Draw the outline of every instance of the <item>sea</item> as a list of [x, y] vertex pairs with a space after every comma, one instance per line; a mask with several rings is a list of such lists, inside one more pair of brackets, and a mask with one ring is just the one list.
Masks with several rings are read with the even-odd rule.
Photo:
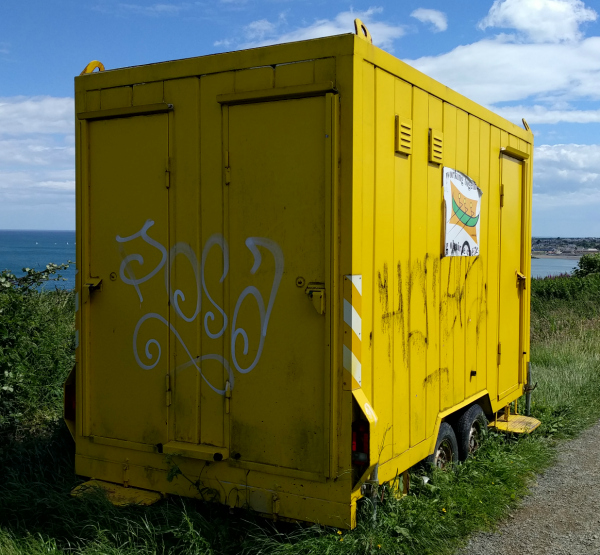
[[64, 264], [71, 262], [68, 268], [59, 272], [64, 280], [47, 282], [43, 287], [48, 288], [57, 287], [71, 289], [75, 287], [75, 265], [76, 247], [75, 240], [76, 236], [74, 231], [0, 230], [0, 271], [8, 270], [18, 276], [24, 275], [23, 268], [32, 268], [36, 270], [43, 270], [49, 263]]
[[[0, 230], [0, 270], [8, 269], [17, 276], [23, 275], [22, 268], [44, 269], [48, 263], [62, 264], [72, 262], [68, 269], [59, 272], [65, 280], [48, 282], [45, 287], [75, 288], [75, 231], [30, 231]], [[556, 258], [550, 259], [532, 259], [532, 277], [544, 277], [571, 273], [578, 261]]]
[[548, 259], [539, 259], [533, 258], [531, 261], [531, 273], [533, 278], [540, 278], [565, 274], [571, 274], [577, 266], [578, 260], [554, 258]]

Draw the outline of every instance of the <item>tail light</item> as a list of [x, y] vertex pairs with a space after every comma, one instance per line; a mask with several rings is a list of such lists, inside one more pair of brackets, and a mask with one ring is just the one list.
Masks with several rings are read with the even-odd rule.
[[370, 433], [369, 422], [362, 420], [357, 420], [352, 425], [352, 464], [360, 468], [365, 468], [369, 466], [369, 459]]

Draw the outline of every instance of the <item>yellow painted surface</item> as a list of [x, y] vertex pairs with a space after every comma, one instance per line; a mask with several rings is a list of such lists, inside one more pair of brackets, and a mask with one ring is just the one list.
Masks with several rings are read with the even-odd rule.
[[[111, 483], [182, 495], [194, 495], [183, 480], [166, 480], [171, 460], [189, 477], [214, 490], [223, 504], [250, 507], [263, 514], [348, 528], [356, 526], [356, 501], [376, 465], [382, 482], [398, 475], [432, 452], [441, 419], [476, 401], [496, 411], [521, 395], [528, 354], [529, 292], [516, 277], [529, 274], [531, 187], [531, 158], [517, 159], [522, 152], [532, 155], [532, 135], [425, 76], [356, 36], [344, 36], [85, 75], [76, 78], [78, 312], [76, 318], [80, 341], [76, 353], [76, 421], [68, 422], [76, 440], [76, 472]], [[444, 257], [443, 167], [466, 173], [482, 189], [479, 256]], [[365, 463], [352, 465], [352, 422], [365, 420], [370, 437]], [[435, 157], [431, 157], [430, 136], [436, 137]]]
[[507, 417], [504, 416], [489, 424], [489, 428], [494, 428], [500, 431], [503, 431], [511, 433], [530, 433], [536, 429], [541, 425], [540, 421], [534, 418], [516, 414], [512, 414]]
[[71, 495], [76, 496], [84, 495], [99, 491], [103, 492], [111, 503], [116, 506], [123, 506], [134, 505], [149, 506], [159, 501], [163, 497], [160, 493], [136, 488], [128, 488], [115, 484], [98, 480], [90, 480], [74, 488]]

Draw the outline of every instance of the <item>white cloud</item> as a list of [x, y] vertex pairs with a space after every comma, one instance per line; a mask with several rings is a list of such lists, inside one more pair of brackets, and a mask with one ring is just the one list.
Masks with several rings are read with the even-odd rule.
[[[570, 193], [569, 204], [577, 203], [584, 205], [591, 196], [600, 198], [600, 145], [557, 144], [559, 145], [542, 145], [535, 148], [534, 157], [534, 191], [538, 194], [563, 197]], [[545, 199], [546, 205], [549, 199]]]
[[153, 17], [168, 15], [176, 15], [180, 12], [189, 8], [188, 4], [182, 4], [178, 5], [172, 4], [152, 4], [148, 6], [137, 4], [119, 4], [119, 9], [141, 15], [155, 16]]
[[529, 124], [545, 124], [568, 123], [600, 123], [600, 109], [595, 110], [557, 109], [553, 109], [538, 105], [529, 106], [525, 105], [516, 105], [518, 106], [499, 107], [495, 107], [494, 111], [505, 118], [514, 122], [519, 122], [521, 118], [525, 118]]
[[33, 134], [72, 133], [74, 128], [74, 103], [72, 98], [46, 97], [20, 97], [0, 98], [0, 134], [7, 135]]
[[52, 136], [34, 136], [36, 137], [0, 139], [0, 165], [6, 167], [18, 165], [35, 166], [44, 166], [73, 165], [75, 154], [75, 150], [73, 144], [64, 144], [64, 140], [57, 140]]
[[495, 27], [515, 29], [530, 41], [537, 42], [550, 42], [575, 41], [581, 38], [582, 34], [579, 28], [581, 24], [596, 20], [598, 14], [593, 10], [586, 7], [583, 1], [579, 0], [495, 0], [487, 16], [478, 25], [481, 30], [491, 27]]
[[3, 55], [9, 54], [10, 50], [9, 48], [9, 44], [5, 42], [0, 42], [0, 54], [5, 54]]
[[278, 27], [278, 23], [272, 23], [265, 19], [254, 21], [245, 27], [245, 33], [248, 40], [255, 40], [260, 41], [264, 40], [268, 36], [272, 36], [276, 31]]
[[597, 216], [600, 212], [600, 145], [560, 144], [556, 145], [542, 145], [535, 148], [534, 156], [533, 203], [533, 234], [545, 236], [600, 236], [600, 220]]
[[232, 45], [233, 43], [234, 42], [230, 39], [224, 39], [222, 40], [214, 41], [213, 46], [218, 47], [228, 47]]
[[66, 195], [74, 199], [75, 190], [74, 169], [68, 170], [59, 170], [43, 172], [42, 171], [28, 170], [9, 172], [0, 171], [0, 200], [17, 200], [24, 201], [29, 200], [37, 202], [40, 196], [46, 199], [56, 198], [58, 196], [62, 197]]
[[239, 48], [247, 48], [305, 40], [354, 32], [354, 19], [359, 18], [368, 26], [376, 45], [389, 51], [393, 51], [393, 42], [405, 34], [405, 27], [377, 20], [376, 16], [384, 12], [382, 7], [374, 7], [362, 12], [347, 11], [338, 13], [333, 19], [319, 19], [305, 26], [292, 28], [283, 14], [275, 21], [263, 19], [252, 22], [243, 29], [244, 39], [237, 41], [229, 39], [214, 42], [214, 46], [228, 46], [232, 44]]
[[447, 28], [447, 18], [444, 12], [432, 9], [418, 8], [411, 13], [410, 15], [423, 23], [430, 23], [433, 27], [433, 31], [436, 32], [445, 31]]
[[0, 228], [46, 228], [63, 229], [73, 226], [75, 185], [74, 180], [74, 104], [72, 98], [37, 97], [0, 98]]
[[581, 98], [600, 99], [600, 88], [598, 84], [600, 77], [600, 37], [592, 37], [576, 43], [560, 44], [519, 44], [496, 39], [485, 39], [475, 43], [459, 47], [439, 56], [432, 56], [406, 61], [411, 65], [481, 104], [490, 105], [499, 102], [517, 101], [542, 95], [550, 95], [567, 100]]

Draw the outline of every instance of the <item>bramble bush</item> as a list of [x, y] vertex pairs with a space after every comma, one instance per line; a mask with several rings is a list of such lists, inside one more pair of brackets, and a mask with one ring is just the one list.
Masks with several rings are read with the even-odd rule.
[[578, 269], [577, 267], [572, 274], [576, 277], [584, 277], [593, 274], [600, 275], [600, 253], [593, 254], [586, 254], [581, 257], [578, 263]]
[[25, 267], [23, 276], [17, 277], [7, 270], [0, 272], [0, 444], [22, 436], [24, 432], [40, 431], [60, 418], [62, 402], [62, 383], [74, 361], [74, 295], [72, 291], [58, 288], [44, 289], [42, 284], [62, 279], [58, 272], [67, 268], [67, 264], [60, 265], [50, 264], [42, 272]]

